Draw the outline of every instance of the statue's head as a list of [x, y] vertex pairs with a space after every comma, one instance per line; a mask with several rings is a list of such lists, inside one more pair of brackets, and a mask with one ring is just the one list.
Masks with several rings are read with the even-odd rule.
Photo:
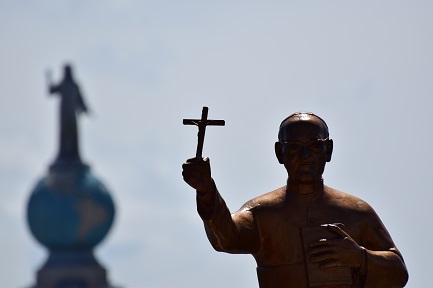
[[64, 77], [67, 78], [72, 78], [72, 68], [70, 64], [66, 64], [64, 67]]
[[314, 182], [321, 179], [326, 163], [330, 161], [332, 155], [333, 143], [329, 136], [329, 132], [328, 127], [324, 120], [315, 114], [307, 112], [297, 112], [284, 119], [280, 126], [278, 136], [278, 142], [275, 143], [275, 151], [279, 163], [284, 165], [287, 171], [289, 179], [298, 182]]

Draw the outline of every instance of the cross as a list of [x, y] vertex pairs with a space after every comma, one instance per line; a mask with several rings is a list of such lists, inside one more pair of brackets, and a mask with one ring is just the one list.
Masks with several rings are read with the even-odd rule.
[[194, 125], [198, 126], [198, 140], [196, 154], [196, 158], [202, 158], [202, 153], [205, 134], [206, 126], [224, 126], [226, 121], [222, 120], [209, 120], [207, 119], [208, 113], [208, 107], [203, 107], [202, 112], [201, 119], [183, 119], [183, 124], [186, 125]]

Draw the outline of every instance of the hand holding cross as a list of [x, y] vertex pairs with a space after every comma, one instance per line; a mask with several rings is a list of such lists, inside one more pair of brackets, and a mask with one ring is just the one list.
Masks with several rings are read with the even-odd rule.
[[208, 111], [208, 107], [203, 107], [201, 119], [183, 119], [183, 125], [194, 125], [198, 126], [198, 141], [197, 145], [196, 158], [188, 159], [187, 162], [182, 165], [183, 169], [182, 174], [185, 182], [195, 189], [201, 195], [208, 195], [204, 198], [208, 198], [209, 202], [214, 197], [211, 197], [212, 193], [210, 193], [213, 181], [211, 177], [209, 158], [202, 159], [202, 155], [203, 147], [206, 126], [210, 125], [217, 126], [225, 126], [225, 120], [207, 120]]
[[196, 154], [196, 158], [202, 158], [202, 154], [205, 134], [206, 126], [224, 126], [226, 121], [222, 120], [209, 120], [207, 119], [208, 113], [208, 107], [203, 107], [202, 112], [201, 119], [183, 119], [183, 124], [186, 125], [194, 125], [198, 126], [198, 140]]

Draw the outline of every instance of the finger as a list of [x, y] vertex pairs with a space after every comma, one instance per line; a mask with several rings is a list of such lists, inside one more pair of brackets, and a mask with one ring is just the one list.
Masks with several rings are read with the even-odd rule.
[[347, 237], [351, 237], [348, 234], [339, 227], [337, 225], [331, 224], [325, 224], [320, 226], [325, 227], [329, 230], [327, 231], [329, 231], [343, 238]]
[[337, 259], [332, 259], [328, 261], [319, 265], [320, 269], [325, 269], [334, 267], [338, 267], [343, 266], [338, 263]]
[[314, 256], [319, 254], [330, 253], [336, 253], [337, 251], [337, 249], [333, 246], [323, 246], [321, 247], [316, 247], [311, 249], [310, 248], [308, 252], [310, 256]]
[[190, 158], [186, 160], [186, 163], [190, 163], [202, 161], [202, 159], [200, 158], [193, 157], [195, 158]]
[[327, 263], [327, 262], [336, 260], [336, 256], [335, 253], [328, 253], [326, 254], [319, 255], [311, 257], [310, 256], [310, 261], [313, 263], [320, 263], [322, 264]]
[[192, 176], [184, 176], [183, 178], [186, 183], [196, 189], [198, 189], [202, 182], [199, 178]]
[[197, 164], [202, 165], [204, 164], [209, 166], [210, 165], [210, 161], [208, 157], [203, 158], [199, 158], [193, 157], [195, 158], [191, 158], [187, 159], [185, 163], [183, 164]]
[[209, 158], [207, 157], [200, 158], [194, 157], [195, 158], [191, 158], [186, 161], [195, 162], [210, 162]]
[[187, 166], [189, 167], [185, 167], [182, 172], [182, 175], [185, 180], [196, 179], [198, 179], [200, 176], [196, 169], [193, 168], [195, 167], [191, 167]]
[[197, 173], [196, 171], [198, 171], [197, 166], [198, 165], [194, 165], [191, 163], [184, 163], [182, 166], [182, 175]]
[[183, 178], [185, 182], [190, 183], [192, 183], [197, 182], [196, 177], [195, 177], [192, 175], [188, 173], [182, 173]]
[[326, 246], [334, 245], [337, 244], [338, 240], [342, 241], [340, 240], [342, 239], [320, 239], [319, 241], [311, 242], [309, 245], [310, 248]]
[[191, 164], [187, 162], [182, 164], [182, 169], [184, 170]]
[[345, 231], [345, 225], [342, 223], [332, 223], [332, 224], [337, 226], [344, 231]]
[[184, 179], [189, 178], [191, 178], [192, 175], [194, 175], [187, 170], [183, 170], [182, 173], [182, 175]]
[[[199, 169], [199, 170], [203, 168], [201, 167], [205, 167], [205, 163], [199, 159], [199, 161], [187, 162], [182, 164], [182, 169], [185, 170], [190, 170], [190, 171]], [[187, 161], [189, 161], [188, 159]]]

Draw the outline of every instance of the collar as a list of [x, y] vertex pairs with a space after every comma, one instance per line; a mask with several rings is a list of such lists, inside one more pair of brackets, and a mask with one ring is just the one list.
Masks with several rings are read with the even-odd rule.
[[294, 194], [299, 195], [303, 195], [307, 196], [308, 195], [312, 195], [310, 196], [316, 195], [322, 192], [324, 187], [322, 178], [320, 181], [309, 183], [305, 183], [292, 181], [291, 182], [289, 178], [287, 181], [287, 191]]

